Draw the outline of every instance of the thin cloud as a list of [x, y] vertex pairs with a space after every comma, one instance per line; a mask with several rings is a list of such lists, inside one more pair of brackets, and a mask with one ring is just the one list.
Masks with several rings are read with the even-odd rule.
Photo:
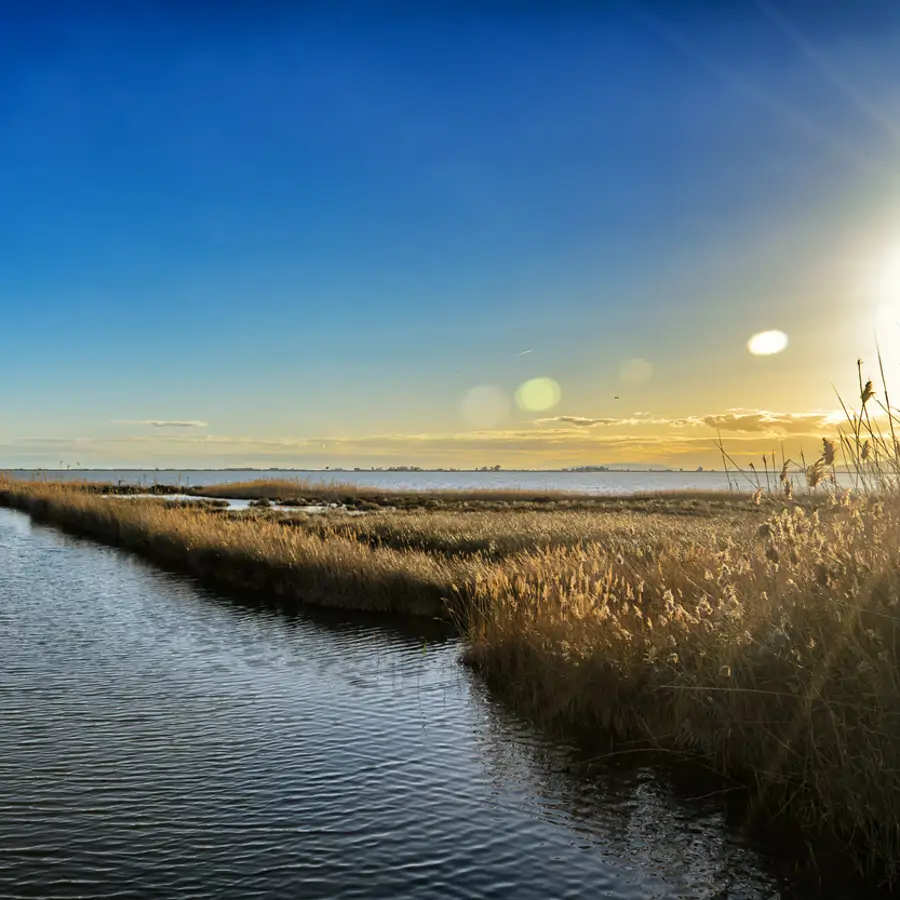
[[597, 426], [624, 424], [625, 420], [613, 418], [607, 418], [597, 419], [579, 416], [557, 416], [559, 417], [546, 418], [537, 420], [536, 424], [542, 424], [557, 423], [573, 425], [579, 427], [587, 428]]
[[540, 426], [552, 425], [573, 426], [579, 429], [627, 427], [688, 428], [704, 427], [720, 431], [788, 435], [816, 434], [833, 431], [844, 419], [841, 413], [829, 412], [784, 413], [762, 410], [731, 409], [723, 413], [684, 417], [665, 417], [642, 413], [626, 418], [594, 418], [579, 416], [561, 416], [536, 420], [534, 424]]
[[702, 422], [711, 428], [723, 431], [757, 433], [800, 434], [813, 434], [834, 429], [840, 420], [834, 413], [775, 413], [764, 411], [735, 411], [719, 415], [709, 415], [701, 417]]
[[647, 418], [645, 414], [636, 414], [632, 417], [616, 418], [593, 418], [578, 416], [560, 416], [535, 420], [536, 425], [558, 424], [575, 426], [579, 428], [610, 427], [623, 427], [655, 425], [660, 426], [680, 426], [698, 424], [699, 420], [683, 418]]
[[151, 426], [155, 428], [204, 428], [208, 427], [208, 423], [200, 420], [170, 420], [148, 419], [146, 420], [115, 420], [116, 424], [143, 426]]

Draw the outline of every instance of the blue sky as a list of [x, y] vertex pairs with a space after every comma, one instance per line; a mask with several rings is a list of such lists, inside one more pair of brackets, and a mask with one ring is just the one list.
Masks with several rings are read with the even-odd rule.
[[[649, 460], [692, 464], [709, 458], [710, 421], [729, 422], [736, 452], [753, 452], [776, 436], [813, 437], [836, 405], [831, 384], [852, 392], [857, 355], [872, 359], [877, 315], [892, 325], [882, 271], [900, 245], [900, 9], [894, 3], [714, 3], [482, 4], [179, 4], [44, 4], [0, 21], [0, 322], [6, 339], [0, 361], [0, 465], [364, 465], [389, 463], [543, 465]], [[558, 403], [541, 411], [515, 405], [516, 388], [535, 377], [558, 383]], [[754, 358], [745, 348], [752, 333], [781, 329], [791, 341], [781, 354]], [[483, 387], [499, 400], [491, 415], [470, 416], [466, 397]], [[880, 337], [889, 357], [900, 343], [891, 332]]]

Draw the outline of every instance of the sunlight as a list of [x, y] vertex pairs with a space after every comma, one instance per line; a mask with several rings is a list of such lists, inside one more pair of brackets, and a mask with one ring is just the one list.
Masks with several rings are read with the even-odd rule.
[[883, 355], [892, 360], [900, 359], [900, 250], [893, 250], [885, 259], [876, 277], [875, 288], [875, 299], [877, 304], [875, 314], [875, 323], [876, 337]]
[[754, 334], [748, 341], [747, 346], [749, 351], [752, 355], [761, 356], [773, 355], [782, 352], [788, 345], [788, 338], [786, 334], [779, 330], [770, 330]]
[[900, 249], [895, 249], [886, 258], [877, 277], [876, 291], [878, 300], [881, 305], [900, 306]]

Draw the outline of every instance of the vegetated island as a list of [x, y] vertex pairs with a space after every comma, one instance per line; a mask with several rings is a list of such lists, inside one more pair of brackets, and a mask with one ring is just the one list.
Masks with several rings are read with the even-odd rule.
[[[0, 504], [27, 511], [35, 518], [131, 551], [214, 585], [252, 591], [278, 604], [310, 603], [444, 618], [464, 636], [467, 661], [521, 710], [549, 727], [625, 745], [688, 754], [751, 786], [760, 810], [785, 810], [797, 821], [849, 846], [857, 862], [896, 877], [900, 834], [900, 617], [900, 502], [892, 491], [842, 491], [825, 480], [822, 460], [801, 470], [809, 490], [797, 494], [783, 475], [772, 490], [750, 493], [674, 492], [618, 497], [523, 491], [387, 491], [381, 488], [271, 480], [188, 489], [178, 485], [134, 486], [4, 480], [0, 485]], [[244, 509], [231, 509], [225, 498], [251, 501]]]

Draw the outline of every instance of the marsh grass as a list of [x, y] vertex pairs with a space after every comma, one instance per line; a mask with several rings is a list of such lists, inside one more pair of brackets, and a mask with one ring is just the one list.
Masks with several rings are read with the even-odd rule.
[[[521, 707], [550, 726], [703, 758], [718, 770], [753, 785], [756, 807], [766, 813], [784, 810], [807, 827], [845, 847], [861, 868], [880, 871], [896, 883], [900, 878], [900, 451], [894, 411], [882, 386], [883, 401], [859, 368], [859, 408], [844, 407], [848, 418], [834, 439], [824, 438], [820, 455], [811, 461], [764, 458], [762, 471], [738, 466], [720, 443], [732, 480], [747, 480], [763, 520], [741, 515], [698, 523], [698, 529], [647, 541], [640, 523], [631, 545], [590, 544], [547, 549], [512, 557], [480, 581], [468, 617], [468, 660]], [[853, 491], [838, 484], [837, 462], [842, 456], [852, 476]]]
[[[730, 478], [747, 478], [753, 493], [714, 495], [672, 494], [625, 498], [476, 497], [434, 497], [448, 505], [427, 511], [384, 511], [381, 492], [366, 494], [381, 510], [355, 518], [340, 510], [318, 517], [263, 508], [241, 512], [170, 506], [159, 500], [123, 500], [76, 486], [0, 484], [0, 501], [212, 581], [302, 602], [449, 616], [466, 637], [467, 660], [522, 710], [552, 728], [695, 757], [751, 786], [760, 813], [782, 812], [845, 847], [861, 868], [877, 869], [900, 881], [900, 503], [897, 431], [885, 390], [883, 407], [861, 368], [859, 410], [848, 410], [847, 424], [813, 461], [766, 457], [761, 470], [730, 465]], [[202, 490], [223, 497], [344, 501], [350, 486], [334, 486], [331, 496], [306, 484], [256, 483]], [[836, 470], [842, 457], [853, 476], [853, 491], [839, 486]]]
[[[644, 509], [636, 503], [634, 509], [616, 512], [573, 510], [518, 510], [407, 512], [392, 511], [369, 516], [309, 516], [302, 519], [282, 518], [283, 523], [328, 538], [348, 539], [376, 547], [388, 547], [403, 551], [417, 551], [446, 556], [478, 556], [481, 560], [502, 561], [518, 555], [561, 548], [592, 550], [594, 546], [620, 547], [625, 553], [639, 541], [642, 546], [656, 542], [664, 543], [672, 540], [677, 528], [679, 539], [700, 540], [709, 530], [701, 523], [711, 516], [684, 515], [681, 511], [660, 512], [655, 505]], [[738, 514], [723, 514], [715, 517], [726, 521]]]
[[207, 496], [252, 500], [320, 502], [351, 503], [361, 500], [401, 503], [405, 501], [448, 500], [453, 502], [476, 501], [536, 502], [552, 500], [568, 500], [578, 496], [565, 491], [533, 491], [510, 489], [480, 489], [469, 491], [445, 490], [430, 490], [426, 491], [385, 488], [338, 482], [317, 482], [301, 479], [261, 479], [253, 481], [207, 486], [195, 490]]
[[546, 491], [509, 489], [443, 490], [413, 490], [375, 487], [348, 483], [321, 483], [298, 479], [262, 480], [205, 486], [189, 489], [171, 489], [170, 493], [185, 492], [207, 497], [262, 501], [282, 505], [324, 505], [333, 504], [355, 508], [361, 504], [369, 504], [370, 509], [394, 508], [439, 510], [444, 508], [481, 510], [494, 509], [551, 509], [555, 508], [621, 511], [626, 510], [647, 511], [656, 506], [668, 511], [705, 512], [748, 507], [750, 498], [746, 492], [742, 495], [725, 491], [675, 490], [613, 494], [559, 490]]
[[900, 696], [898, 680], [900, 511], [896, 506], [861, 499], [808, 514], [799, 508], [776, 513], [755, 529], [736, 527], [724, 533], [709, 522], [704, 533], [657, 541], [636, 533], [631, 542], [542, 551], [515, 558], [480, 582], [468, 629], [470, 661], [548, 724], [616, 735], [622, 739], [703, 756], [723, 772], [752, 781], [765, 809], [787, 807], [806, 824], [824, 827], [891, 868], [900, 852]]
[[187, 572], [214, 584], [259, 592], [283, 601], [432, 616], [447, 616], [446, 603], [453, 585], [472, 583], [477, 561], [448, 559], [419, 552], [377, 548], [330, 534], [328, 538], [260, 517], [232, 517], [202, 505], [170, 503], [162, 499], [127, 499], [101, 495], [69, 484], [32, 484], [8, 481], [0, 485], [0, 503], [27, 511], [39, 520], [48, 521], [93, 538], [140, 553], [169, 568]]

